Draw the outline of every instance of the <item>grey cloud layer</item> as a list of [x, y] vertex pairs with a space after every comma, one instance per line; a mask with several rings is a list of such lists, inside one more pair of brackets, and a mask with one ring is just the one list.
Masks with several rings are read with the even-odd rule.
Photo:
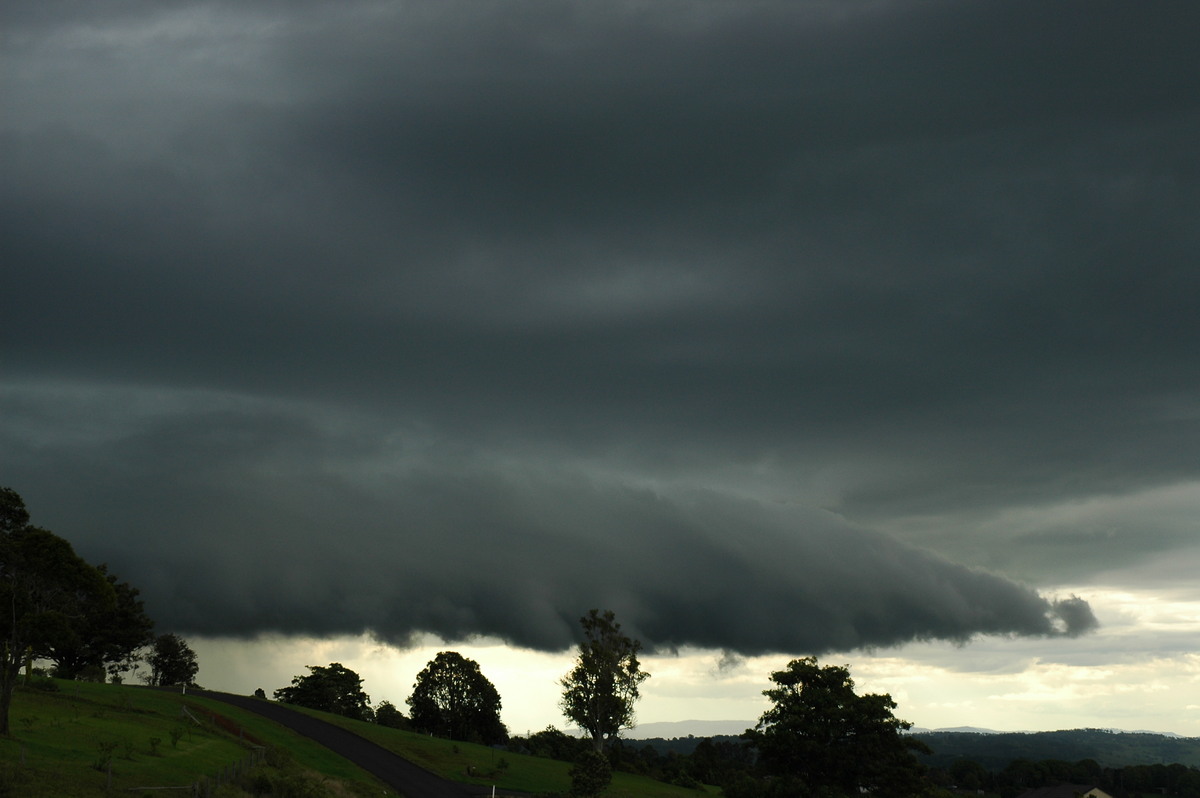
[[[179, 622], [201, 627], [217, 606], [247, 634], [258, 628], [489, 631], [556, 646], [581, 610], [606, 602], [625, 606], [648, 638], [759, 650], [776, 645], [836, 646], [984, 632], [1049, 633], [1081, 610], [861, 529], [900, 531], [963, 562], [1005, 567], [1055, 583], [1197, 544], [1184, 524], [1143, 528], [1128, 515], [1102, 538], [1044, 525], [1023, 536], [995, 529], [1006, 511], [1154, 490], [1200, 477], [1200, 311], [1200, 226], [1200, 58], [1190, 36], [1200, 18], [1194, 4], [1119, 5], [1014, 3], [703, 3], [307, 4], [180, 2], [47, 10], [48, 4], [7, 4], [0, 50], [0, 252], [6, 265], [0, 324], [0, 479], [111, 559], [157, 569], [155, 591]], [[224, 542], [234, 528], [248, 555], [227, 561], [212, 547], [154, 542], [171, 531]], [[809, 622], [777, 631], [751, 621], [791, 606]], [[82, 512], [89, 503], [130, 516], [124, 532]], [[775, 500], [834, 509], [849, 522], [774, 507]], [[639, 543], [651, 556], [596, 547], [605, 538]], [[267, 554], [281, 560], [269, 580], [253, 563]], [[128, 416], [93, 409], [136, 398]], [[299, 403], [324, 408], [315, 416], [278, 410]], [[243, 413], [245, 397], [260, 397], [269, 410]], [[488, 571], [500, 559], [519, 589]]]
[[[218, 411], [179, 415], [164, 408], [137, 411], [138, 429], [97, 439], [80, 432], [41, 455], [12, 435], [6, 442], [23, 456], [38, 495], [70, 497], [37, 517], [74, 531], [80, 552], [123, 573], [134, 573], [166, 627], [216, 635], [371, 632], [401, 644], [416, 630], [434, 631], [452, 638], [485, 633], [530, 646], [561, 649], [571, 643], [580, 606], [615, 607], [629, 628], [652, 646], [704, 645], [746, 652], [828, 650], [893, 644], [916, 638], [966, 639], [975, 634], [1078, 635], [1097, 625], [1088, 606], [1078, 599], [1051, 600], [1001, 577], [967, 568], [821, 513], [704, 491], [651, 489], [560, 468], [501, 465], [476, 452], [443, 452], [401, 442], [389, 454], [355, 435], [333, 434], [312, 418], [235, 405]], [[95, 457], [114, 464], [103, 473], [86, 470]], [[94, 419], [106, 409], [101, 402], [85, 408]], [[120, 418], [109, 418], [106, 430], [120, 431]], [[6, 407], [19, 411], [19, 399], [9, 396]]]

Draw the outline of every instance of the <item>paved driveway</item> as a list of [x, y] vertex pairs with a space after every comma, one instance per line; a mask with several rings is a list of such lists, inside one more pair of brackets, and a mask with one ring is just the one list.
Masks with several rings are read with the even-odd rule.
[[262, 715], [316, 741], [370, 773], [408, 798], [465, 798], [469, 796], [490, 795], [492, 789], [448, 781], [366, 739], [344, 729], [276, 703], [255, 698], [224, 693], [196, 690], [189, 693], [224, 702]]

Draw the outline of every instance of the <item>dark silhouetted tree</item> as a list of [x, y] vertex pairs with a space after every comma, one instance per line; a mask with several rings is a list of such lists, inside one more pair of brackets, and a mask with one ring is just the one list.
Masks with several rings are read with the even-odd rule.
[[0, 534], [5, 534], [23, 529], [29, 524], [30, 517], [22, 498], [15, 490], [5, 487], [0, 487]]
[[543, 730], [532, 734], [522, 740], [521, 744], [535, 756], [568, 762], [577, 760], [584, 751], [590, 750], [590, 741], [570, 735], [552, 726], [548, 726]]
[[28, 524], [29, 515], [19, 494], [8, 488], [0, 488], [0, 735], [9, 733], [9, 707], [22, 665], [50, 654], [55, 646], [75, 635], [82, 618], [92, 610], [108, 611], [116, 604], [113, 589], [100, 572], [76, 555], [70, 543], [48, 531]]
[[602, 753], [608, 740], [617, 736], [622, 728], [632, 728], [634, 720], [634, 705], [639, 696], [639, 686], [650, 674], [641, 671], [637, 655], [641, 646], [640, 642], [623, 635], [612, 611], [600, 612], [594, 608], [580, 620], [585, 638], [580, 645], [575, 667], [559, 681], [564, 690], [561, 707], [564, 714], [590, 735], [594, 750]]
[[316, 666], [306, 666], [310, 672], [307, 676], [294, 676], [291, 686], [278, 689], [273, 693], [276, 700], [340, 715], [359, 720], [372, 720], [369, 696], [362, 689], [362, 680], [358, 674], [335, 661], [326, 667]]
[[60, 678], [102, 680], [106, 671], [115, 677], [132, 669], [135, 665], [139, 651], [154, 642], [153, 622], [146, 613], [137, 589], [108, 572], [107, 566], [102, 564], [97, 569], [112, 589], [115, 601], [112, 605], [100, 604], [90, 606], [60, 637], [44, 656], [54, 664], [54, 675]]
[[482, 674], [478, 663], [452, 651], [438, 653], [417, 676], [412, 695], [407, 699], [411, 722], [415, 730], [454, 740], [470, 741], [491, 744], [502, 742], [507, 738], [507, 731], [500, 719], [501, 699], [494, 685]]
[[377, 724], [386, 727], [400, 729], [408, 729], [410, 726], [408, 719], [404, 716], [402, 712], [387, 700], [381, 702], [375, 710], [374, 717]]
[[776, 686], [763, 692], [773, 702], [754, 728], [743, 735], [759, 750], [762, 770], [771, 777], [760, 794], [773, 796], [826, 795], [857, 796], [863, 791], [884, 798], [921, 795], [925, 786], [922, 769], [913, 752], [926, 750], [923, 744], [902, 733], [912, 725], [893, 716], [894, 702], [888, 694], [856, 695], [847, 667], [818, 665], [815, 656], [791, 661], [786, 670], [773, 673], [771, 679]]
[[199, 668], [196, 655], [183, 638], [174, 634], [168, 633], [157, 636], [147, 661], [151, 669], [150, 684], [160, 686], [190, 686], [194, 684], [194, 680]]

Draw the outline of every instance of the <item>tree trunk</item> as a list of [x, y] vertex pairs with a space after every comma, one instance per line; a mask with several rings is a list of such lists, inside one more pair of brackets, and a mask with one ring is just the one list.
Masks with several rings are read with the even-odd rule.
[[[9, 718], [11, 701], [16, 682], [19, 674], [20, 663], [10, 663], [6, 655], [0, 666], [0, 736], [8, 736], [10, 732]], [[6, 644], [4, 654], [8, 653]]]

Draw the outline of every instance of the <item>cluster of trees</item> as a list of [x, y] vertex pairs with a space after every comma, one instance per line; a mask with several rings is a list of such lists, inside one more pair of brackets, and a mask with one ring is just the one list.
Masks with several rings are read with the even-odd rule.
[[865, 792], [885, 798], [922, 795], [932, 786], [916, 756], [924, 745], [904, 733], [911, 725], [894, 717], [895, 704], [887, 694], [857, 695], [846, 667], [821, 665], [812, 657], [792, 661], [786, 669], [770, 675], [775, 686], [763, 692], [773, 703], [757, 724], [737, 742], [702, 741], [689, 756], [660, 756], [649, 746], [637, 751], [619, 739], [620, 730], [632, 727], [640, 686], [648, 677], [637, 658], [642, 644], [624, 634], [612, 611], [592, 610], [580, 620], [583, 636], [573, 668], [560, 680], [562, 713], [588, 735], [581, 739], [551, 728], [525, 738], [509, 738], [500, 717], [501, 696], [476, 663], [452, 651], [441, 652], [418, 674], [410, 698], [408, 719], [386, 701], [373, 711], [358, 675], [336, 662], [326, 667], [308, 666], [309, 674], [295, 677], [291, 686], [274, 691], [277, 700], [456, 740], [508, 745], [509, 749], [572, 762], [572, 796], [596, 796], [608, 785], [614, 768], [640, 773], [685, 786], [720, 785], [729, 798], [812, 796], [855, 796]]
[[[934, 788], [917, 756], [925, 746], [906, 733], [911, 724], [893, 717], [894, 701], [886, 694], [857, 695], [847, 667], [821, 665], [812, 657], [791, 661], [786, 669], [771, 674], [773, 687], [763, 692], [773, 702], [755, 726], [737, 739], [703, 739], [687, 754], [668, 752], [664, 755], [648, 744], [638, 748], [627, 741], [610, 738], [604, 750], [609, 768], [642, 774], [684, 787], [697, 788], [705, 784], [720, 786], [728, 798], [815, 796], [857, 796], [866, 792], [883, 798], [926, 795]], [[528, 737], [514, 739], [509, 746], [531, 754], [581, 762], [596, 750], [589, 741], [576, 739], [551, 728]], [[573, 795], [592, 795], [581, 782], [576, 784]]]
[[374, 720], [369, 697], [362, 689], [362, 681], [357, 673], [336, 662], [326, 667], [308, 665], [309, 675], [294, 677], [290, 686], [278, 689], [274, 693], [275, 699], [287, 703], [294, 704], [359, 720]]
[[23, 667], [28, 673], [38, 659], [50, 662], [52, 675], [65, 679], [119, 680], [146, 657], [151, 667], [149, 682], [162, 685], [190, 684], [198, 671], [194, 652], [176, 635], [153, 636], [153, 621], [147, 616], [138, 590], [108, 571], [107, 565], [93, 566], [77, 555], [68, 541], [32, 523], [22, 497], [11, 488], [0, 487], [0, 698], [0, 734], [9, 734], [9, 707]]
[[1110, 729], [1086, 728], [1054, 731], [989, 733], [985, 732], [937, 731], [919, 732], [919, 738], [935, 751], [922, 759], [932, 768], [947, 768], [958, 759], [972, 760], [988, 770], [998, 772], [1016, 760], [1076, 762], [1095, 759], [1115, 767], [1145, 762], [1176, 763], [1200, 767], [1200, 738], [1184, 738], [1144, 732], [1117, 731]]
[[970, 759], [959, 759], [947, 768], [925, 768], [916, 754], [931, 753], [919, 738], [904, 734], [912, 725], [893, 716], [896, 703], [886, 694], [858, 695], [846, 666], [821, 666], [814, 657], [798, 659], [770, 676], [774, 686], [763, 692], [772, 702], [755, 727], [736, 739], [702, 739], [689, 753], [661, 752], [649, 745], [636, 746], [619, 738], [620, 730], [632, 727], [639, 686], [648, 676], [639, 665], [640, 643], [623, 634], [612, 612], [592, 611], [580, 620], [584, 635], [574, 667], [562, 679], [561, 709], [587, 736], [575, 737], [551, 727], [530, 736], [508, 738], [500, 718], [501, 696], [476, 663], [453, 651], [441, 652], [419, 673], [407, 703], [411, 714], [408, 718], [386, 700], [373, 710], [358, 675], [336, 662], [326, 667], [309, 666], [309, 675], [294, 677], [292, 685], [274, 692], [278, 700], [450, 739], [495, 745], [507, 741], [509, 750], [577, 763], [572, 771], [572, 796], [597, 796], [610, 782], [613, 769], [637, 773], [684, 787], [720, 786], [728, 798], [874, 795], [888, 797], [931, 795], [953, 790], [983, 791], [1009, 798], [1032, 788], [1070, 781], [1192, 798], [1200, 798], [1200, 771], [1177, 764], [1102, 770], [1092, 759], [1078, 762], [1016, 760], [1001, 772], [992, 772]]
[[[337, 661], [326, 666], [307, 666], [310, 673], [294, 677], [291, 685], [273, 691], [276, 700], [395, 728], [406, 729], [459, 741], [493, 744], [503, 743], [507, 738], [507, 731], [500, 719], [501, 699], [495, 687], [482, 673], [478, 663], [451, 651], [439, 653], [418, 676], [412, 694], [407, 701], [411, 711], [409, 718], [387, 700], [372, 708], [369, 695], [363, 690], [361, 676]], [[259, 690], [256, 695], [266, 696]]]
[[412, 694], [407, 700], [410, 710], [409, 718], [387, 700], [372, 708], [359, 675], [340, 663], [331, 663], [327, 666], [307, 666], [310, 673], [294, 677], [291, 685], [273, 691], [276, 700], [395, 728], [406, 729], [454, 740], [493, 745], [507, 741], [507, 731], [500, 719], [501, 699], [495, 686], [483, 675], [477, 662], [452, 651], [439, 652], [417, 677]]
[[[411, 714], [406, 718], [388, 701], [373, 710], [359, 675], [337, 662], [326, 666], [307, 666], [309, 674], [294, 676], [291, 685], [274, 691], [275, 700], [455, 740], [495, 745], [508, 741], [508, 732], [500, 718], [501, 698], [495, 686], [484, 676], [478, 663], [451, 650], [438, 653], [417, 676], [408, 704]], [[574, 668], [560, 680], [564, 690], [561, 707], [565, 715], [590, 735], [586, 742], [556, 731], [554, 757], [578, 761], [572, 775], [575, 795], [596, 795], [611, 781], [611, 765], [606, 749], [623, 728], [631, 728], [640, 685], [648, 676], [639, 665], [640, 642], [623, 635], [613, 613], [593, 610], [581, 619], [583, 638]]]
[[1073, 762], [1051, 759], [1039, 760], [1015, 759], [999, 770], [990, 770], [975, 760], [963, 757], [944, 767], [930, 768], [930, 781], [938, 787], [997, 795], [1001, 798], [1015, 798], [1028, 790], [1065, 783], [1093, 785], [1113, 794], [1176, 796], [1180, 798], [1200, 798], [1200, 769], [1179, 763], [1171, 764], [1136, 765], [1114, 768], [1103, 768], [1095, 759], [1084, 759]]

